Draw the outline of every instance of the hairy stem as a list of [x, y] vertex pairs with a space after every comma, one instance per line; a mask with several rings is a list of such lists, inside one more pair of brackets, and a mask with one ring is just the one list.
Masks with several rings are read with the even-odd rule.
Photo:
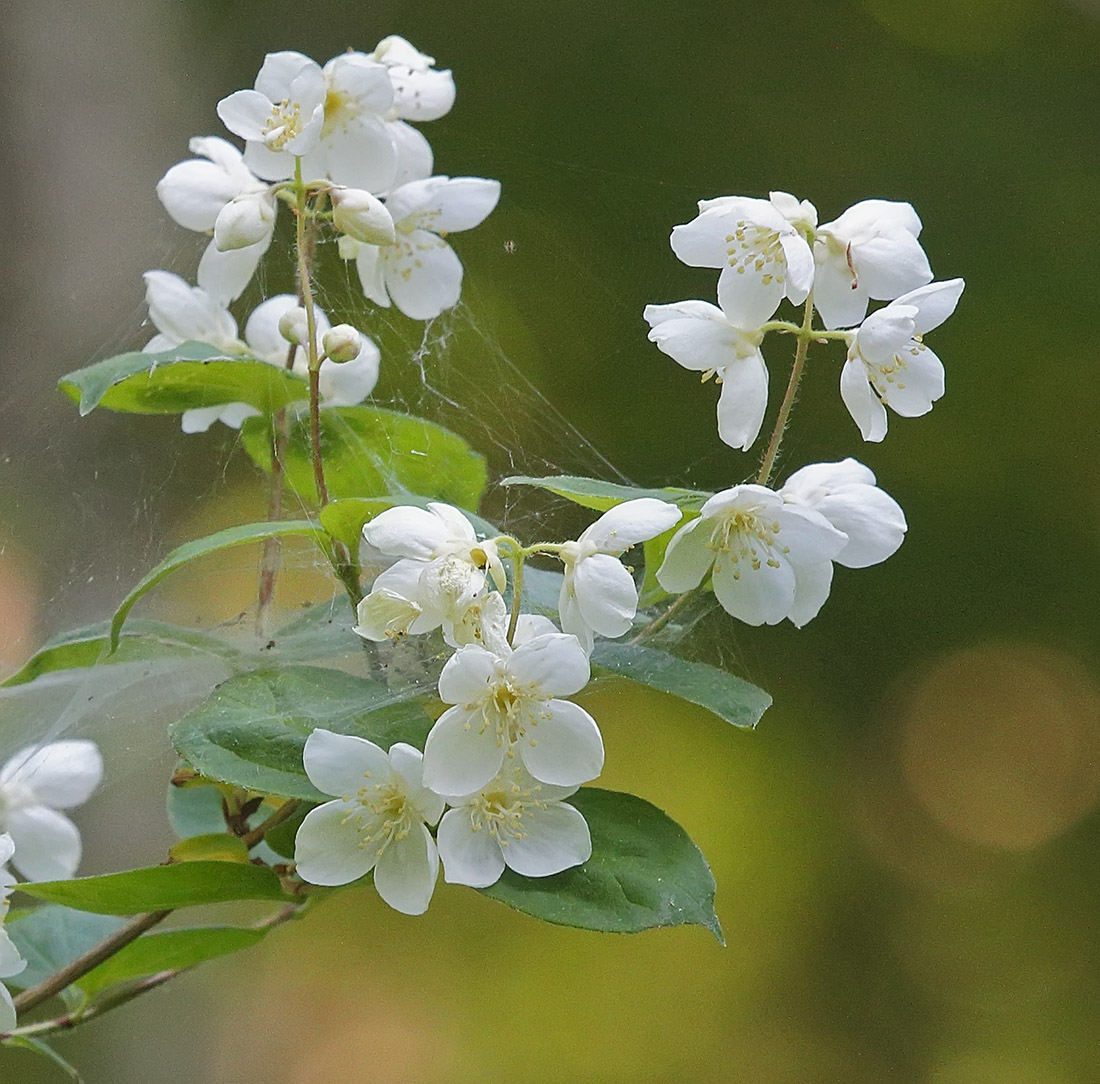
[[507, 635], [508, 644], [512, 646], [519, 618], [522, 604], [523, 573], [524, 563], [524, 551], [519, 549], [513, 549], [513, 596]]
[[810, 340], [814, 337], [812, 324], [813, 320], [813, 300], [812, 291], [806, 300], [802, 325], [798, 333], [798, 342], [790, 376], [785, 394], [780, 407], [779, 413], [756, 480], [758, 485], [768, 485], [783, 436], [787, 426], [804, 368]]

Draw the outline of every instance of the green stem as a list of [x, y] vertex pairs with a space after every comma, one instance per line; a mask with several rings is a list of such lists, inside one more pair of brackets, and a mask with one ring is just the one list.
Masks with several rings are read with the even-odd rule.
[[659, 631], [691, 600], [698, 596], [701, 590], [701, 585], [686, 592], [673, 601], [665, 611], [659, 615], [628, 642], [631, 644], [638, 644], [651, 637]]
[[805, 364], [809, 343], [815, 336], [813, 329], [813, 298], [812, 290], [805, 303], [803, 322], [798, 334], [798, 342], [790, 376], [771, 437], [756, 480], [759, 485], [768, 485], [782, 439], [787, 426]]
[[249, 850], [263, 840], [267, 833], [293, 815], [299, 804], [298, 800], [292, 799], [283, 803], [266, 819], [254, 829], [243, 834], [239, 837]]
[[514, 638], [520, 615], [522, 603], [523, 574], [525, 555], [523, 549], [516, 549], [513, 553], [513, 596], [509, 624], [507, 632], [507, 640], [509, 645], [513, 644]]

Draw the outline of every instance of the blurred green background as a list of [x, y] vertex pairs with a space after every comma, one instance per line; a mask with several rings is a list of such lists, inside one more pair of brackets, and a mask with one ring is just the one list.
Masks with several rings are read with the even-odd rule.
[[[714, 393], [646, 343], [643, 305], [711, 295], [715, 273], [680, 266], [666, 240], [700, 198], [783, 189], [814, 201], [824, 222], [867, 196], [912, 201], [936, 277], [968, 279], [958, 314], [931, 339], [947, 368], [947, 395], [926, 418], [892, 420], [885, 443], [863, 446], [836, 393], [841, 356], [833, 347], [814, 352], [780, 470], [853, 453], [905, 507], [911, 533], [887, 565], [837, 576], [831, 599], [807, 629], [707, 627], [701, 646], [774, 694], [776, 704], [751, 736], [618, 684], [588, 694], [610, 752], [603, 784], [641, 794], [682, 822], [713, 863], [727, 949], [694, 928], [618, 939], [541, 926], [467, 891], [441, 885], [429, 915], [414, 921], [389, 911], [368, 891], [347, 893], [245, 957], [212, 965], [60, 1044], [94, 1082], [322, 1084], [357, 1081], [655, 1084], [685, 1080], [770, 1084], [1091, 1084], [1100, 1079], [1100, 698], [1096, 596], [1100, 401], [1084, 387], [1096, 363], [1095, 290], [1100, 273], [1100, 7], [1092, 0], [772, 0], [768, 3], [516, 2], [267, 4], [112, 0], [16, 0], [2, 30], [5, 191], [0, 426], [0, 668], [10, 668], [52, 631], [106, 614], [137, 575], [180, 539], [257, 514], [254, 477], [228, 430], [185, 440], [172, 419], [77, 416], [52, 388], [63, 372], [146, 341], [140, 272], [157, 266], [192, 275], [203, 242], [169, 222], [152, 189], [194, 134], [221, 134], [213, 104], [252, 80], [265, 51], [295, 47], [320, 60], [398, 32], [454, 70], [459, 90], [454, 112], [426, 127], [439, 172], [501, 178], [503, 201], [484, 226], [454, 240], [468, 271], [463, 306], [429, 331], [397, 315], [369, 317], [345, 269], [328, 257], [323, 304], [376, 332], [385, 350], [379, 395], [432, 412], [489, 454], [494, 471], [552, 468], [719, 489], [749, 477], [756, 460], [721, 446], [713, 430]], [[161, 807], [165, 738], [133, 712], [81, 726], [109, 752], [110, 783], [79, 817], [88, 834], [87, 873], [159, 860], [168, 837]], [[161, 612], [180, 620], [223, 620], [250, 605], [255, 558], [239, 555], [164, 593]], [[0, 1080], [57, 1080], [25, 1054], [1, 1052]], [[787, 371], [783, 342], [768, 343], [775, 406]], [[540, 504], [492, 495], [489, 510], [525, 519]], [[307, 568], [283, 601], [318, 595]], [[26, 737], [0, 734], [5, 754]]]

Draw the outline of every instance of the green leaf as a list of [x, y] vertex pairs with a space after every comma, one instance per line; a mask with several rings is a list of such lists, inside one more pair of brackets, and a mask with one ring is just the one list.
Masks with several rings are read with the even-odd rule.
[[77, 1084], [83, 1084], [83, 1079], [75, 1068], [55, 1050], [43, 1040], [31, 1036], [15, 1035], [2, 1040], [2, 1045], [17, 1048], [21, 1048], [35, 1053], [46, 1058], [63, 1071]]
[[587, 820], [592, 835], [593, 856], [583, 865], [546, 878], [525, 878], [506, 870], [500, 881], [481, 892], [522, 912], [552, 923], [603, 932], [632, 933], [651, 928], [691, 924], [704, 926], [723, 942], [721, 929], [713, 905], [716, 884], [705, 859], [683, 829], [657, 808], [634, 795], [584, 787], [568, 800]]
[[189, 342], [160, 353], [129, 352], [63, 376], [58, 387], [77, 404], [82, 417], [100, 405], [115, 411], [144, 414], [177, 414], [189, 409], [242, 401], [269, 415], [292, 403], [308, 399], [308, 385], [302, 378], [282, 368], [250, 357], [232, 357], [208, 344]]
[[192, 835], [178, 842], [168, 850], [172, 859], [179, 862], [213, 861], [248, 863], [249, 859], [248, 849], [243, 841], [237, 836], [225, 831]]
[[344, 595], [330, 601], [311, 606], [284, 624], [272, 634], [269, 647], [265, 647], [260, 654], [274, 656], [282, 662], [306, 662], [360, 653], [364, 648], [364, 641], [352, 631], [356, 616]]
[[734, 726], [753, 728], [773, 701], [770, 695], [752, 684], [708, 664], [688, 661], [647, 645], [599, 641], [590, 657], [594, 668], [622, 676], [703, 707]]
[[306, 738], [316, 727], [367, 738], [385, 749], [399, 740], [422, 748], [432, 721], [417, 703], [397, 697], [383, 685], [331, 669], [294, 666], [273, 670], [260, 670], [232, 678], [217, 687], [209, 698], [173, 726], [171, 734], [175, 749], [200, 775], [263, 794], [321, 802], [329, 799], [310, 784], [304, 772], [302, 754]]
[[218, 957], [252, 947], [265, 936], [267, 930], [227, 926], [212, 926], [151, 932], [132, 942], [79, 980], [79, 985], [89, 997], [115, 984], [170, 970], [186, 969]]
[[287, 900], [278, 878], [271, 870], [257, 866], [222, 862], [199, 861], [149, 867], [118, 873], [60, 881], [19, 884], [18, 890], [45, 901], [103, 915], [122, 915], [237, 900]]
[[[5, 928], [27, 963], [26, 969], [18, 975], [4, 981], [7, 985], [17, 988], [29, 988], [48, 978], [115, 932], [123, 923], [121, 919], [103, 914], [93, 914], [60, 906], [43, 906], [29, 912], [26, 916], [7, 923]], [[83, 1001], [83, 995], [70, 986], [59, 995], [71, 1008]]]
[[135, 603], [146, 593], [169, 575], [191, 561], [217, 551], [248, 543], [272, 538], [298, 535], [312, 538], [320, 544], [328, 540], [324, 532], [307, 521], [295, 520], [254, 523], [236, 526], [184, 544], [172, 551], [164, 560], [148, 573], [126, 597], [117, 609], [110, 626], [110, 649], [117, 649], [122, 626]]
[[[357, 551], [365, 524], [382, 512], [400, 504], [423, 508], [437, 498], [405, 494], [388, 494], [383, 496], [364, 498], [347, 498], [332, 502], [320, 510], [319, 517], [321, 524], [332, 537]], [[463, 513], [483, 537], [493, 537], [500, 533], [494, 524], [463, 508]]]
[[226, 825], [222, 804], [222, 791], [215, 785], [201, 782], [180, 786], [169, 783], [167, 794], [167, 811], [169, 822], [177, 836], [181, 839], [224, 832]]
[[264, 837], [264, 842], [279, 859], [291, 861], [294, 859], [296, 835], [298, 830], [308, 813], [316, 807], [314, 803], [300, 802], [293, 814], [284, 821], [267, 832]]
[[526, 485], [541, 488], [594, 511], [604, 512], [625, 501], [646, 497], [655, 498], [673, 503], [682, 509], [697, 511], [712, 494], [693, 490], [671, 487], [648, 489], [632, 487], [579, 476], [549, 476], [545, 477], [513, 476], [502, 480], [501, 485]]
[[[324, 408], [320, 414], [326, 485], [330, 498], [368, 497], [407, 492], [450, 503], [462, 508], [476, 508], [487, 485], [488, 476], [485, 458], [472, 450], [462, 438], [442, 426], [407, 414], [366, 406]], [[288, 484], [298, 493], [315, 499], [313, 467], [310, 458], [308, 418], [302, 417], [290, 425], [284, 468]], [[242, 443], [253, 460], [266, 472], [271, 470], [272, 444], [268, 419], [252, 417], [242, 426]]]
[[225, 641], [198, 631], [153, 621], [135, 621], [130, 623], [127, 635], [121, 638], [117, 650], [111, 655], [107, 650], [109, 625], [104, 622], [70, 631], [50, 642], [33, 655], [19, 671], [0, 683], [0, 687], [16, 686], [28, 683], [43, 675], [63, 670], [84, 669], [100, 664], [115, 664], [174, 658], [187, 662], [213, 656], [226, 660], [235, 659], [240, 653]]

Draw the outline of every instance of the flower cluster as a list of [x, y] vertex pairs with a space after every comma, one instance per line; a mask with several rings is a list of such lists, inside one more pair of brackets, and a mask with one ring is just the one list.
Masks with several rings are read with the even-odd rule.
[[[10, 978], [19, 974], [26, 968], [27, 964], [8, 934], [2, 927], [9, 908], [9, 897], [16, 882], [7, 869], [7, 863], [12, 860], [15, 850], [15, 845], [9, 833], [0, 834], [0, 980]], [[17, 1025], [16, 1013], [12, 998], [4, 983], [0, 981], [0, 1033], [11, 1031]]]
[[[687, 265], [719, 269], [716, 305], [700, 300], [647, 306], [644, 315], [651, 328], [649, 338], [683, 367], [718, 377], [723, 385], [718, 406], [718, 431], [725, 444], [747, 451], [757, 439], [767, 407], [768, 373], [760, 347], [769, 330], [797, 331], [797, 326], [772, 320], [783, 298], [807, 306], [806, 327], [813, 308], [823, 319], [826, 335], [846, 342], [849, 353], [840, 378], [841, 396], [865, 441], [882, 441], [887, 431], [886, 405], [905, 418], [927, 413], [944, 392], [943, 365], [921, 338], [952, 314], [965, 285], [961, 279], [932, 283], [933, 274], [919, 240], [921, 221], [909, 203], [871, 199], [857, 203], [831, 222], [819, 226], [814, 205], [777, 191], [766, 200], [736, 196], [700, 201], [697, 218], [672, 230], [671, 247]], [[870, 300], [890, 302], [867, 316]]]
[[[434, 156], [427, 140], [413, 124], [437, 119], [448, 113], [456, 97], [453, 77], [402, 38], [391, 35], [369, 53], [347, 52], [321, 66], [297, 51], [268, 54], [251, 90], [236, 91], [218, 103], [217, 113], [228, 129], [246, 142], [243, 150], [217, 136], [195, 137], [189, 144], [194, 157], [171, 167], [156, 187], [168, 214], [182, 227], [213, 235], [198, 266], [196, 286], [166, 272], [153, 270], [145, 276], [150, 317], [159, 332], [144, 349], [154, 353], [191, 341], [208, 343], [232, 357], [255, 358], [306, 375], [310, 358], [320, 358], [321, 401], [326, 406], [357, 405], [372, 393], [378, 374], [379, 350], [368, 336], [347, 324], [330, 329], [326, 315], [316, 310], [314, 342], [305, 330], [305, 316], [286, 318], [302, 301], [288, 296], [268, 299], [247, 318], [243, 341], [228, 307], [243, 293], [272, 242], [280, 203], [287, 203], [297, 216], [328, 224], [336, 231], [341, 257], [355, 261], [365, 297], [378, 306], [395, 306], [412, 319], [431, 320], [459, 302], [463, 266], [444, 236], [478, 226], [495, 207], [501, 190], [497, 180], [434, 175]], [[205, 431], [216, 420], [236, 428], [256, 410], [244, 403], [228, 403], [187, 411], [182, 419], [185, 432]]]
[[[598, 725], [585, 709], [568, 698], [588, 685], [594, 633], [616, 638], [630, 629], [639, 603], [634, 577], [619, 559], [629, 548], [670, 530], [682, 519], [677, 506], [651, 497], [617, 504], [574, 540], [526, 548], [509, 535], [483, 539], [463, 512], [444, 503], [394, 507], [376, 516], [364, 529], [365, 542], [394, 560], [359, 605], [357, 634], [379, 642], [440, 630], [454, 651], [440, 673], [438, 693], [446, 707], [429, 734], [422, 753], [399, 743], [387, 752], [363, 739], [314, 730], [305, 747], [304, 766], [315, 787], [336, 798], [310, 812], [297, 832], [297, 873], [314, 884], [344, 884], [374, 869], [378, 893], [397, 910], [420, 914], [428, 905], [441, 859], [446, 881], [482, 887], [495, 883], [506, 867], [523, 876], [544, 877], [585, 862], [592, 852], [585, 818], [564, 800], [602, 771], [605, 751]], [[527, 557], [536, 552], [556, 556], [566, 568], [559, 600], [561, 631], [544, 615], [523, 613], [518, 573]], [[518, 570], [509, 586], [505, 558]], [[513, 596], [510, 610], [503, 596], [510, 586]]]

